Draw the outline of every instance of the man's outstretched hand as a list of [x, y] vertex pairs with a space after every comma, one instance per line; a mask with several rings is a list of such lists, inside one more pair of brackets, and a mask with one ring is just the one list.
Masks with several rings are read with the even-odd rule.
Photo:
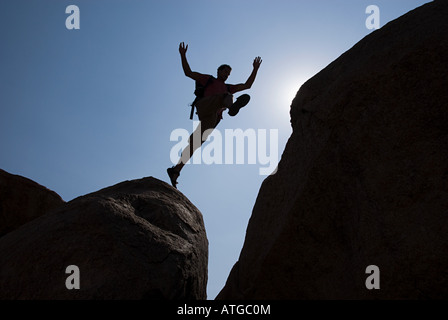
[[262, 62], [261, 56], [260, 58], [259, 56], [255, 58], [253, 64], [254, 69], [258, 70]]
[[188, 47], [188, 43], [186, 46], [184, 43], [185, 42], [181, 42], [179, 46], [179, 51], [181, 55], [185, 55], [187, 51]]

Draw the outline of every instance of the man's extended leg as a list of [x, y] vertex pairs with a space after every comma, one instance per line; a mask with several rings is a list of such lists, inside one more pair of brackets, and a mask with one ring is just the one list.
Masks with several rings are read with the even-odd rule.
[[230, 107], [233, 102], [233, 96], [230, 94], [219, 94], [212, 96], [206, 97], [198, 101], [196, 105], [198, 117], [201, 122], [189, 138], [189, 144], [182, 152], [181, 157], [177, 165], [167, 169], [172, 185], [176, 188], [177, 180], [181, 171], [185, 164], [192, 156], [195, 150], [200, 147], [212, 131], [218, 124], [222, 118], [222, 113], [224, 109]]
[[190, 135], [189, 139], [189, 143], [187, 147], [182, 151], [181, 157], [177, 165], [171, 168], [168, 168], [167, 171], [173, 186], [176, 187], [177, 181], [181, 171], [184, 166], [192, 156], [196, 149], [200, 147], [220, 121], [216, 113], [202, 119], [197, 127], [194, 132]]
[[220, 121], [215, 114], [205, 118], [201, 120], [199, 124], [195, 130], [190, 136], [189, 140], [189, 144], [183, 151], [180, 158], [179, 162], [175, 168], [181, 170], [186, 162], [191, 158], [196, 149], [200, 147]]

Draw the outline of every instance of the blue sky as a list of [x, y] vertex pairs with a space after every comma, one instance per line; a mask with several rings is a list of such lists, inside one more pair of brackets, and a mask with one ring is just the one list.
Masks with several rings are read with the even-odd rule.
[[[244, 83], [252, 70], [252, 60], [261, 55], [263, 62], [254, 85], [247, 93], [253, 97], [248, 105], [234, 119], [225, 114], [217, 129], [224, 133], [225, 129], [277, 130], [279, 159], [290, 134], [289, 107], [295, 94], [302, 84], [371, 32], [365, 27], [367, 5], [377, 5], [380, 10], [380, 26], [429, 1], [425, 0], [307, 0], [227, 0], [181, 0], [95, 0], [1, 0], [0, 5], [0, 169], [27, 177], [57, 192], [66, 201], [122, 181], [152, 176], [167, 182], [166, 168], [171, 166], [170, 151], [177, 142], [169, 140], [173, 130], [181, 128], [191, 131], [193, 127], [188, 104], [193, 100], [194, 82], [183, 75], [178, 48], [181, 41], [189, 44], [187, 57], [193, 71], [215, 75], [217, 66], [226, 63], [233, 67], [228, 83]], [[179, 179], [179, 188], [203, 213], [209, 244], [209, 271], [208, 298], [213, 299], [224, 285], [231, 268], [237, 260], [244, 241], [247, 224], [261, 184], [266, 177], [259, 174], [260, 164], [187, 164]], [[68, 30], [65, 25], [68, 5], [77, 5], [80, 10], [80, 30]]]

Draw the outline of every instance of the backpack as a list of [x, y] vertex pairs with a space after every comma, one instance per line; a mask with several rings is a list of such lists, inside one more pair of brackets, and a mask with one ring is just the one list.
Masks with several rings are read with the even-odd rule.
[[[190, 106], [191, 106], [190, 118], [191, 120], [193, 119], [194, 109], [196, 105], [197, 102], [204, 97], [204, 93], [206, 88], [215, 80], [217, 80], [212, 76], [210, 76], [205, 85], [202, 85], [200, 82], [196, 81], [195, 82], [195, 89], [194, 93], [196, 97], [194, 101], [192, 102]], [[227, 85], [227, 89], [230, 93], [230, 87], [231, 86]]]
[[191, 104], [191, 108], [190, 117], [191, 121], [193, 119], [194, 109], [196, 104], [200, 99], [204, 97], [204, 93], [207, 86], [211, 84], [213, 82], [214, 78], [213, 76], [210, 76], [205, 85], [202, 85], [199, 81], [195, 81], [195, 89], [194, 93], [196, 97], [194, 101]]

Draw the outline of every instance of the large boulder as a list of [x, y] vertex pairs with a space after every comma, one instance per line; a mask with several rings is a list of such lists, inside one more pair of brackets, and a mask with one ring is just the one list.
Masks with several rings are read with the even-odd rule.
[[18, 175], [14, 175], [0, 169], [0, 237], [5, 234], [34, 219], [64, 204], [63, 199], [56, 193], [27, 178]]
[[[448, 299], [448, 35], [448, 1], [434, 1], [408, 13], [367, 36], [301, 87], [291, 106], [292, 135], [287, 144], [275, 175], [269, 177], [263, 182], [250, 219], [243, 249], [217, 299]], [[367, 266], [379, 267], [372, 273]], [[371, 288], [371, 283], [379, 285], [379, 289]]]
[[137, 180], [123, 182], [116, 185], [72, 200], [57, 210], [38, 218], [7, 234], [0, 239], [0, 299], [206, 299], [208, 244], [202, 215], [194, 205], [178, 191], [162, 181], [150, 177]]

